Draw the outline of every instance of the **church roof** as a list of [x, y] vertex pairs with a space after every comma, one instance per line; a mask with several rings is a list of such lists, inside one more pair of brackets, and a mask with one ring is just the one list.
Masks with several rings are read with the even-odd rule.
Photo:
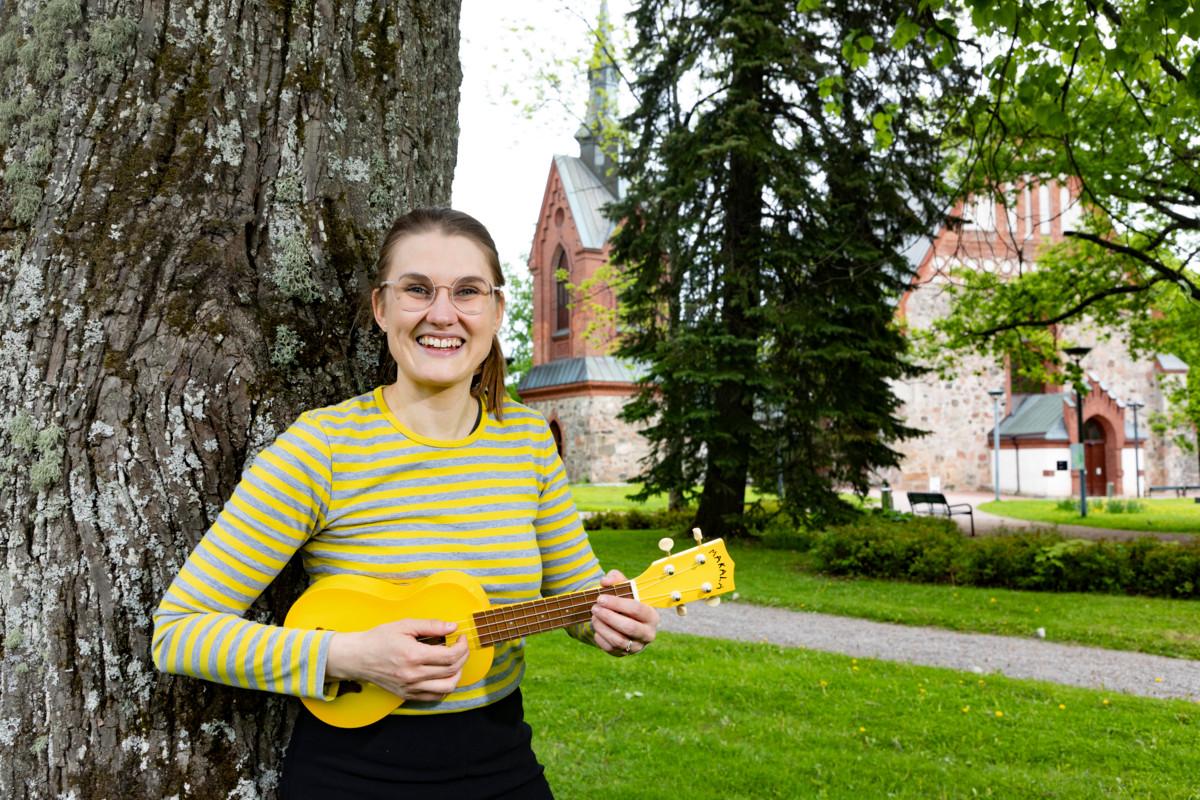
[[1172, 373], [1186, 373], [1188, 370], [1188, 364], [1178, 357], [1172, 354], [1157, 354], [1157, 362], [1160, 369], [1165, 372]]
[[644, 371], [610, 356], [587, 356], [557, 360], [534, 366], [523, 376], [518, 387], [519, 392], [586, 382], [601, 383], [634, 383], [643, 376]]
[[614, 202], [616, 198], [611, 193], [580, 158], [557, 154], [554, 159], [583, 247], [596, 250], [603, 249], [615, 227], [602, 210], [606, 204]]
[[1068, 441], [1067, 431], [1063, 419], [1063, 402], [1064, 398], [1062, 394], [1039, 394], [1025, 396], [1015, 410], [1001, 421], [999, 428], [1000, 437], [1040, 439], [1051, 441]]

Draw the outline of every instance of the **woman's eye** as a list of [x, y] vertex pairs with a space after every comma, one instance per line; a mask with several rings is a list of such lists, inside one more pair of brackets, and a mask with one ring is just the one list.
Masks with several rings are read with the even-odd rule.
[[403, 288], [403, 291], [407, 294], [419, 297], [427, 297], [430, 292], [430, 288], [420, 284], [411, 284]]
[[481, 291], [478, 287], [472, 286], [463, 286], [457, 288], [455, 291], [456, 296], [462, 298], [474, 297], [480, 295]]

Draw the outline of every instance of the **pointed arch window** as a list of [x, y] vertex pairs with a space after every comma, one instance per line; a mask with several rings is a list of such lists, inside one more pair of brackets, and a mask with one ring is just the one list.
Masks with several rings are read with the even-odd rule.
[[562, 271], [569, 273], [569, 265], [564, 251], [559, 250], [554, 266], [556, 284], [555, 303], [555, 333], [560, 334], [568, 332], [570, 328], [570, 296], [566, 280], [558, 274]]

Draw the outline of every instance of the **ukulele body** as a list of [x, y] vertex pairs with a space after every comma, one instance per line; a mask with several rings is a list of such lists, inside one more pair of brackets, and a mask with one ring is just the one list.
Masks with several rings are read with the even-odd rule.
[[[494, 646], [479, 648], [472, 615], [491, 607], [486, 594], [476, 578], [457, 571], [443, 571], [410, 583], [400, 584], [364, 575], [335, 575], [315, 581], [291, 607], [283, 625], [290, 628], [350, 632], [366, 630], [402, 619], [433, 619], [456, 622], [457, 629], [445, 639], [448, 646], [463, 636], [467, 636], [470, 650], [459, 681], [460, 687], [476, 683], [486, 675], [493, 662]], [[358, 689], [350, 691], [333, 681], [334, 699], [302, 698], [304, 704], [316, 717], [333, 726], [347, 728], [368, 725], [385, 717], [403, 703], [403, 699], [373, 684], [352, 682]]]

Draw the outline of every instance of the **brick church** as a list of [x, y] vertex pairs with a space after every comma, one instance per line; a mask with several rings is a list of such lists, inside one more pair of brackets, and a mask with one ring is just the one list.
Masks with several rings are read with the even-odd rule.
[[[571, 481], [620, 482], [636, 476], [648, 448], [636, 429], [616, 417], [636, 389], [637, 369], [610, 356], [615, 331], [596, 324], [585, 304], [574, 305], [568, 285], [579, 286], [607, 263], [614, 223], [603, 210], [620, 192], [611, 160], [597, 141], [607, 99], [617, 97], [617, 70], [598, 53], [589, 72], [590, 96], [586, 120], [576, 135], [580, 155], [552, 157], [529, 259], [533, 285], [533, 366], [518, 385], [522, 399], [547, 417]], [[905, 422], [930, 434], [899, 445], [903, 467], [879, 476], [898, 490], [991, 490], [993, 479], [994, 390], [1000, 390], [1000, 483], [1002, 492], [1032, 496], [1072, 496], [1078, 493], [1079, 472], [1070, 468], [1070, 446], [1080, 441], [1073, 392], [1054, 385], [1031, 385], [989, 359], [970, 357], [953, 379], [943, 380], [932, 374], [895, 385]], [[1149, 485], [1200, 484], [1197, 455], [1184, 450], [1169, 436], [1151, 432], [1149, 419], [1168, 408], [1163, 385], [1186, 378], [1187, 365], [1167, 353], [1150, 360], [1134, 360], [1122, 341], [1106, 340], [1097, 331], [1068, 326], [1058, 331], [1058, 338], [1093, 348], [1081, 361], [1091, 387], [1083, 399], [1083, 445], [1089, 496], [1143, 494]], [[1032, 268], [1042, 247], [1059, 241], [1080, 220], [1078, 197], [1070, 184], [1050, 182], [1019, 187], [1013, 209], [987, 200], [959, 205], [958, 214], [968, 222], [959, 229], [945, 228], [907, 253], [916, 274], [896, 313], [911, 329], [923, 328], [950, 309], [946, 288], [952, 270], [962, 266], [1010, 275]], [[589, 297], [591, 303], [614, 309], [616, 300], [606, 287]]]
[[589, 72], [590, 95], [586, 120], [576, 135], [580, 156], [557, 155], [552, 158], [528, 263], [533, 285], [533, 367], [522, 377], [518, 390], [523, 401], [546, 416], [571, 481], [600, 483], [629, 481], [641, 471], [639, 462], [647, 453], [647, 445], [635, 428], [617, 418], [620, 411], [636, 390], [637, 369], [610, 355], [616, 332], [609, 326], [597, 326], [589, 307], [593, 304], [615, 309], [616, 301], [611, 290], [604, 287], [588, 298], [588, 304], [577, 303], [567, 285], [580, 286], [608, 261], [614, 224], [602, 210], [619, 195], [611, 157], [601, 146], [599, 136], [608, 99], [617, 97], [617, 72], [611, 63], [601, 56]]

